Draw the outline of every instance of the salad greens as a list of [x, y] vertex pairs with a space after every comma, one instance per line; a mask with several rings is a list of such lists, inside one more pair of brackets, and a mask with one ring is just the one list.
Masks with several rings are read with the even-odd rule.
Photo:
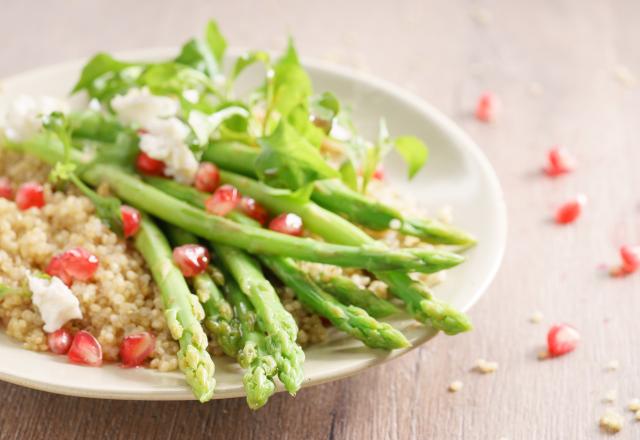
[[[225, 66], [227, 43], [216, 22], [210, 21], [201, 37], [188, 40], [173, 58], [151, 62], [121, 60], [99, 52], [85, 65], [71, 93], [85, 93], [92, 102], [85, 110], [44, 115], [41, 131], [24, 142], [7, 142], [7, 147], [39, 157], [53, 166], [51, 180], [59, 185], [71, 182], [96, 205], [96, 212], [115, 232], [122, 233], [121, 204], [126, 203], [142, 211], [142, 222], [133, 242], [146, 261], [162, 295], [167, 323], [179, 346], [179, 366], [197, 398], [204, 402], [212, 397], [215, 385], [213, 361], [208, 353], [209, 337], [241, 366], [248, 404], [253, 410], [264, 405], [277, 388], [278, 379], [292, 395], [302, 386], [305, 354], [298, 342], [299, 326], [278, 296], [278, 289], [289, 288], [306, 308], [370, 347], [389, 350], [411, 346], [403, 333], [381, 319], [404, 311], [424, 325], [451, 335], [471, 329], [468, 317], [435, 297], [415, 273], [433, 273], [459, 265], [464, 258], [440, 245], [474, 245], [475, 239], [467, 232], [429, 218], [411, 216], [370, 196], [369, 191], [383, 158], [394, 149], [407, 164], [409, 180], [421, 171], [429, 156], [424, 141], [409, 135], [392, 137], [384, 119], [380, 120], [378, 137], [373, 143], [358, 132], [352, 119], [352, 110], [329, 91], [315, 91], [291, 38], [279, 58], [259, 49], [244, 54]], [[259, 205], [271, 219], [283, 213], [300, 217], [308, 236], [300, 237], [271, 225], [268, 230], [237, 203], [223, 215], [214, 215], [209, 205], [219, 202], [215, 195], [198, 190], [204, 161], [215, 164], [220, 183], [235, 187], [246, 201]], [[172, 259], [171, 246], [198, 244], [202, 239], [217, 257], [207, 271], [186, 280]], [[390, 248], [370, 232], [390, 229], [415, 237], [419, 247]], [[264, 76], [248, 96], [236, 96], [237, 84], [254, 64], [263, 66]], [[354, 281], [348, 274], [353, 270], [378, 280], [389, 292], [389, 299]], [[312, 276], [303, 261], [346, 267], [322, 276]], [[180, 183], [161, 174], [166, 165], [182, 171]], [[150, 173], [140, 166], [140, 158], [161, 165], [160, 172]], [[107, 184], [112, 196], [99, 195], [93, 188]], [[168, 115], [162, 107], [167, 103], [176, 105]], [[128, 118], [121, 117], [123, 104], [127, 106]], [[0, 296], [11, 291], [0, 285]]]

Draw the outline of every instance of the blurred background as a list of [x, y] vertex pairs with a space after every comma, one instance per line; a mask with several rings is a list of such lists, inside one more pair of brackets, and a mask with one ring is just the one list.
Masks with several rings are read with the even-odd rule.
[[[640, 241], [640, 144], [637, 133], [640, 110], [640, 0], [564, 0], [520, 1], [496, 0], [406, 1], [152, 1], [69, 1], [47, 2], [0, 0], [0, 79], [36, 67], [89, 56], [98, 51], [114, 52], [140, 48], [176, 45], [201, 31], [208, 18], [216, 19], [232, 47], [282, 50], [289, 34], [295, 37], [301, 55], [342, 64], [398, 84], [439, 108], [471, 134], [492, 162], [504, 187], [510, 218], [509, 244], [503, 267], [488, 293], [471, 312], [477, 330], [454, 339], [443, 336], [397, 360], [347, 380], [302, 390], [295, 399], [280, 394], [258, 413], [252, 413], [240, 398], [201, 406], [191, 402], [146, 403], [102, 401], [60, 397], [0, 383], [4, 403], [0, 411], [0, 438], [83, 438], [87, 436], [177, 438], [184, 436], [241, 438], [528, 439], [571, 439], [604, 438], [597, 421], [609, 406], [624, 414], [625, 427], [615, 438], [640, 439], [640, 424], [625, 407], [628, 400], [640, 396], [640, 349], [637, 319], [640, 313], [640, 277], [613, 280], [607, 274], [607, 265], [616, 263], [618, 246]], [[550, 324], [567, 321], [579, 328], [584, 341], [572, 356], [542, 363], [537, 359]], [[566, 145], [579, 160], [579, 170], [562, 181], [541, 177], [547, 151], [554, 145]], [[578, 191], [587, 194], [590, 200], [585, 217], [571, 229], [560, 229], [549, 221], [557, 204]], [[484, 91], [492, 91], [502, 104], [502, 110], [492, 124], [484, 124], [472, 118], [477, 99]], [[486, 376], [471, 371], [478, 357], [498, 362], [499, 371]], [[456, 394], [446, 392], [452, 380], [461, 380], [465, 387]], [[532, 324], [529, 318], [540, 311], [542, 323]], [[611, 390], [617, 393], [614, 401], [602, 402]], [[614, 360], [621, 366], [613, 372], [607, 366]]]

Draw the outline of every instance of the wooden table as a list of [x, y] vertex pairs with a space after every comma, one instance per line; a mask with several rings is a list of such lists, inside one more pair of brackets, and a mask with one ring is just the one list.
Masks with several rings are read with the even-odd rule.
[[[640, 351], [638, 327], [640, 312], [640, 275], [612, 280], [599, 265], [616, 263], [618, 246], [640, 241], [640, 87], [624, 86], [624, 68], [640, 77], [640, 1], [555, 0], [531, 2], [490, 1], [314, 2], [237, 0], [233, 2], [108, 1], [51, 3], [4, 1], [0, 8], [1, 76], [68, 59], [87, 56], [100, 49], [114, 51], [140, 47], [172, 45], [200, 31], [207, 17], [216, 16], [234, 46], [280, 48], [288, 31], [295, 35], [303, 55], [334, 59], [406, 86], [453, 117], [478, 141], [497, 170], [506, 193], [510, 218], [509, 245], [502, 269], [488, 292], [471, 313], [477, 330], [455, 338], [442, 337], [404, 357], [350, 379], [301, 391], [295, 399], [283, 394], [273, 397], [266, 408], [252, 413], [240, 398], [201, 405], [190, 402], [137, 402], [103, 401], [63, 397], [0, 384], [0, 439], [107, 437], [112, 440], [129, 438], [440, 439], [576, 439], [603, 438], [597, 421], [607, 406], [601, 399], [612, 388], [620, 394], [615, 405], [621, 412], [629, 397], [640, 397]], [[584, 337], [579, 349], [567, 357], [541, 362], [537, 360], [549, 324], [564, 321], [574, 324]], [[580, 160], [579, 169], [572, 175], [552, 180], [540, 174], [547, 148], [556, 143], [568, 146]], [[549, 220], [556, 205], [580, 191], [591, 199], [584, 216], [574, 226], [558, 227]], [[495, 91], [505, 108], [494, 125], [481, 125], [470, 116], [476, 99], [483, 90]], [[625, 428], [615, 438], [640, 439], [640, 424], [625, 410]], [[498, 372], [485, 376], [470, 371], [477, 357], [499, 362]], [[447, 393], [447, 385], [456, 378], [465, 384], [457, 394]], [[536, 309], [545, 315], [541, 325], [527, 321]], [[619, 360], [619, 371], [606, 372], [610, 360]]]

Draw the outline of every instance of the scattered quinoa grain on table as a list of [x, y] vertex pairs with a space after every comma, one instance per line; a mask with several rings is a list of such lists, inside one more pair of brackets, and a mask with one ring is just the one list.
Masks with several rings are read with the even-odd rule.
[[454, 393], [462, 389], [463, 388], [463, 384], [461, 381], [457, 380], [456, 380], [452, 382], [451, 382], [448, 388], [448, 391], [452, 393]]
[[632, 399], [631, 399], [628, 404], [628, 407], [630, 411], [640, 411], [640, 399], [636, 398]]
[[484, 359], [480, 358], [481, 359], [476, 360], [474, 368], [477, 371], [484, 374], [489, 374], [494, 372], [498, 370], [498, 363], [496, 362], [488, 361]]
[[529, 319], [530, 322], [534, 324], [537, 324], [543, 321], [544, 316], [541, 312], [537, 311], [536, 311], [534, 312], [533, 312]]
[[617, 390], [613, 389], [610, 389], [605, 395], [603, 399], [604, 402], [609, 403], [613, 403], [617, 400], [617, 396], [618, 396]]
[[606, 370], [611, 372], [616, 371], [620, 368], [620, 364], [618, 360], [610, 360], [606, 366]]
[[618, 412], [612, 408], [608, 408], [600, 418], [599, 423], [601, 429], [609, 433], [616, 433], [621, 431], [624, 425], [624, 417]]

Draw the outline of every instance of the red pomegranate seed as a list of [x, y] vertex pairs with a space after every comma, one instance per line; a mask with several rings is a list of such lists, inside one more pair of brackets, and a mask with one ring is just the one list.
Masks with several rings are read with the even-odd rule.
[[585, 205], [587, 201], [587, 197], [581, 194], [577, 196], [573, 199], [567, 202], [560, 207], [557, 211], [555, 215], [555, 219], [558, 224], [568, 224], [573, 222], [580, 216], [582, 209]]
[[50, 351], [56, 354], [65, 354], [68, 352], [72, 342], [73, 337], [70, 331], [64, 328], [60, 328], [54, 332], [47, 335], [47, 340], [48, 346]]
[[123, 224], [123, 231], [125, 238], [127, 238], [135, 235], [139, 229], [141, 220], [141, 216], [140, 212], [136, 209], [130, 206], [126, 205], [122, 205], [120, 208], [121, 216]]
[[63, 270], [74, 279], [81, 281], [88, 281], [93, 277], [99, 266], [99, 261], [97, 257], [82, 247], [78, 247], [66, 251], [61, 256], [61, 262]]
[[210, 255], [208, 250], [203, 246], [195, 244], [187, 244], [175, 248], [173, 251], [173, 259], [185, 277], [191, 277], [199, 274], [205, 271], [210, 260]]
[[0, 198], [4, 198], [9, 200], [13, 200], [13, 189], [11, 183], [8, 178], [4, 177], [0, 178]]
[[43, 207], [45, 204], [43, 186], [37, 183], [30, 182], [22, 185], [18, 190], [15, 197], [15, 202], [20, 210], [25, 210], [34, 207]]
[[571, 154], [564, 148], [555, 146], [548, 153], [548, 163], [544, 171], [550, 176], [556, 176], [571, 172], [575, 167], [575, 160]]
[[148, 332], [142, 332], [137, 334], [133, 334], [125, 337], [122, 342], [120, 349], [120, 357], [124, 367], [136, 367], [141, 365], [153, 352], [155, 348], [156, 340], [155, 336]]
[[285, 234], [296, 236], [301, 236], [303, 231], [303, 224], [302, 220], [298, 215], [291, 213], [283, 213], [272, 219], [269, 225], [269, 229]]
[[221, 185], [205, 202], [205, 207], [208, 212], [215, 215], [224, 216], [235, 208], [238, 204], [240, 200], [240, 195], [237, 189], [230, 185]]
[[640, 246], [633, 246], [625, 245], [620, 248], [620, 253], [622, 261], [622, 271], [628, 274], [635, 272], [640, 268]]
[[547, 338], [548, 352], [550, 356], [554, 357], [563, 355], [572, 351], [575, 349], [580, 339], [580, 336], [577, 330], [573, 327], [567, 324], [561, 324], [552, 326], [548, 333]]
[[136, 159], [136, 167], [138, 171], [142, 174], [150, 175], [155, 176], [164, 176], [165, 165], [164, 162], [152, 158], [145, 153], [140, 151]]
[[215, 164], [208, 162], [202, 162], [199, 167], [195, 177], [195, 182], [194, 184], [197, 189], [201, 191], [211, 193], [217, 189], [220, 183], [220, 173], [218, 168]]
[[496, 114], [499, 108], [499, 102], [496, 96], [490, 92], [484, 92], [480, 97], [477, 103], [475, 114], [476, 119], [483, 122], [490, 122], [495, 119]]
[[382, 181], [385, 177], [385, 173], [384, 168], [382, 164], [378, 165], [372, 176], [373, 178], [374, 179]]
[[252, 198], [248, 197], [242, 197], [240, 203], [240, 207], [243, 213], [257, 221], [262, 225], [263, 225], [267, 222], [269, 215], [266, 209]]
[[72, 283], [72, 278], [66, 271], [63, 264], [62, 259], [62, 254], [53, 256], [46, 268], [45, 272], [52, 277], [55, 276], [59, 278], [69, 287]]
[[67, 355], [69, 360], [73, 363], [91, 366], [100, 366], [102, 363], [102, 349], [100, 344], [96, 338], [89, 332], [81, 330], [74, 337]]

